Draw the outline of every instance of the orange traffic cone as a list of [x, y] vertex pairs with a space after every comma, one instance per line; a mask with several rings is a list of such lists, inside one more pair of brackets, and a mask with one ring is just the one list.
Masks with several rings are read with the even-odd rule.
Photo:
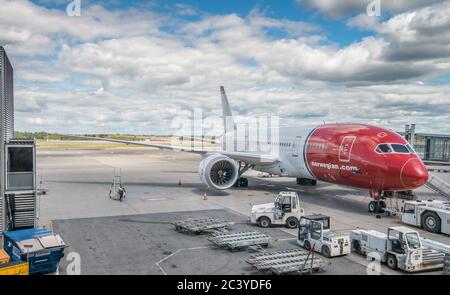
[[203, 200], [208, 200], [208, 196], [206, 192], [205, 192], [203, 196]]

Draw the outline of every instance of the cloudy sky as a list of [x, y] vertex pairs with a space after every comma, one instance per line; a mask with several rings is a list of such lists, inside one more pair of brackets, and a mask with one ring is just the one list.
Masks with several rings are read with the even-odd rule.
[[424, 0], [381, 0], [381, 16], [367, 16], [368, 0], [332, 0], [240, 1], [236, 0], [144, 1], [103, 1], [81, 0], [81, 16], [69, 16], [65, 10], [70, 0], [0, 0], [0, 43], [7, 50], [15, 70], [16, 130], [80, 133], [127, 133], [142, 134], [171, 133], [172, 118], [189, 117], [194, 108], [202, 108], [204, 116], [220, 115], [219, 85], [225, 85], [234, 113], [243, 116], [271, 113], [280, 116], [282, 125], [305, 125], [338, 122], [361, 122], [375, 124], [401, 131], [406, 123], [417, 123], [420, 132], [450, 133], [450, 1]]

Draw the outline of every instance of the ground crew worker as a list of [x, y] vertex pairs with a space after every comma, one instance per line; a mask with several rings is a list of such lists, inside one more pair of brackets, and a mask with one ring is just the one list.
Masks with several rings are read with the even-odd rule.
[[124, 197], [125, 199], [125, 189], [123, 185], [121, 184], [118, 189], [119, 199], [121, 202]]

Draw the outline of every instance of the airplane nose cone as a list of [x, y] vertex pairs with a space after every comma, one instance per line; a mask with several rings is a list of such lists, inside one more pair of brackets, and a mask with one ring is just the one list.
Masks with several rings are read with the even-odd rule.
[[404, 187], [408, 189], [412, 189], [417, 188], [425, 184], [428, 180], [429, 175], [427, 170], [424, 164], [418, 159], [410, 159], [403, 167], [401, 173], [401, 180]]

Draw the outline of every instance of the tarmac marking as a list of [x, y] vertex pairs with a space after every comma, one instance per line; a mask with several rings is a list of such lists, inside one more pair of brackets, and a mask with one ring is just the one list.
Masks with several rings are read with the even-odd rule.
[[164, 275], [168, 275], [160, 264], [162, 263], [171, 257], [183, 251], [188, 250], [197, 250], [209, 248], [210, 247], [204, 246], [200, 247], [184, 248], [178, 250], [162, 259], [157, 262], [156, 263], [156, 264], [161, 271]]
[[168, 197], [164, 197], [162, 198], [141, 198], [141, 201], [165, 201], [174, 200], [174, 198]]
[[140, 213], [139, 210], [136, 209], [131, 205], [127, 202], [122, 202], [124, 203], [133, 211], [136, 213]]

